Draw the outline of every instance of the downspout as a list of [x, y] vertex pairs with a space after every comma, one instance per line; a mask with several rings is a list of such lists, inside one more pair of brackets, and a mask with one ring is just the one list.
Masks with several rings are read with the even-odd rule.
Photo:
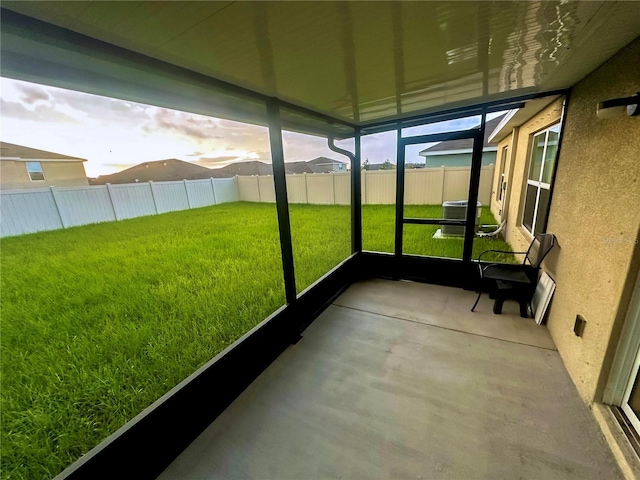
[[335, 145], [335, 138], [333, 135], [329, 135], [327, 139], [329, 149], [337, 153], [347, 156], [350, 160], [352, 164], [352, 170], [353, 168], [353, 164], [355, 161], [355, 155], [347, 150], [341, 148]]
[[565, 96], [562, 108], [560, 123], [560, 131], [558, 141], [558, 145], [556, 153], [556, 158], [553, 170], [549, 195], [548, 214], [545, 220], [542, 231], [546, 232], [553, 204], [553, 197], [555, 185], [555, 181], [561, 153], [565, 130], [567, 113], [569, 103], [571, 94], [571, 90], [565, 94]]
[[360, 156], [361, 148], [361, 142], [360, 129], [357, 128], [354, 135], [355, 147], [355, 154], [350, 152], [335, 145], [335, 138], [332, 134], [328, 136], [327, 141], [329, 149], [350, 159], [351, 163], [351, 246], [352, 253], [358, 253], [362, 251], [362, 231], [361, 198], [361, 160]]

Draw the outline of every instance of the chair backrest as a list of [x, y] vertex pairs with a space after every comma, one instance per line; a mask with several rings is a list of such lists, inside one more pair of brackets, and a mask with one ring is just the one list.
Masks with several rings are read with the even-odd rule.
[[555, 235], [548, 233], [539, 233], [536, 234], [527, 251], [523, 264], [530, 263], [535, 269], [539, 268], [543, 260], [555, 245], [556, 241]]

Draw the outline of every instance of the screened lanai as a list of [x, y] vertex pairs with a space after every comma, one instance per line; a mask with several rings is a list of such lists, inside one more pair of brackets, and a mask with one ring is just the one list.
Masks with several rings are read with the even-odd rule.
[[[557, 101], [563, 102], [559, 146], [561, 150], [573, 86], [640, 35], [640, 14], [636, 2], [6, 2], [2, 3], [2, 77], [25, 81], [267, 127], [272, 165], [284, 304], [62, 472], [59, 478], [289, 478], [364, 477], [483, 478], [518, 475], [528, 478], [614, 478], [622, 475], [586, 406], [581, 401], [547, 330], [518, 318], [515, 306], [496, 317], [487, 298], [481, 302], [478, 314], [469, 313], [478, 285], [476, 208], [467, 208], [463, 219], [445, 219], [415, 209], [406, 188], [412, 177], [407, 165], [410, 153], [427, 145], [465, 140], [471, 145], [462, 201], [475, 206], [481, 193], [482, 157], [487, 120], [502, 112], [519, 110], [533, 116]], [[349, 161], [350, 255], [310, 285], [298, 289], [282, 131], [324, 137], [330, 149]], [[393, 132], [396, 150], [394, 188], [393, 245], [389, 252], [363, 249], [362, 140], [384, 132]], [[439, 253], [419, 254], [411, 250], [411, 238], [430, 228], [463, 227], [455, 259]], [[426, 127], [471, 118], [470, 126], [430, 130]]]

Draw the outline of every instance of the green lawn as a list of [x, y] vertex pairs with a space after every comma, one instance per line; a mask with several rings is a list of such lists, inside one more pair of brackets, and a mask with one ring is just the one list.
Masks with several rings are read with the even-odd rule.
[[[463, 249], [463, 238], [432, 239], [432, 235], [441, 227], [437, 226], [408, 224], [404, 226], [403, 247], [403, 253], [451, 258], [461, 258]], [[387, 205], [365, 205], [362, 212], [363, 232], [363, 249], [381, 252], [394, 252], [395, 207]], [[438, 205], [406, 205], [403, 215], [408, 218], [442, 218], [442, 207]], [[472, 258], [477, 258], [480, 253], [490, 249], [512, 251], [510, 247], [505, 241], [489, 238], [474, 238]], [[506, 254], [491, 254], [483, 256], [483, 260], [507, 262], [514, 262], [514, 256]], [[488, 207], [482, 207], [480, 223], [484, 225], [497, 224]]]
[[[1, 467], [3, 479], [46, 478], [55, 475], [284, 303], [284, 295], [275, 205], [237, 203], [3, 239], [1, 243], [1, 385]], [[298, 292], [303, 289], [350, 254], [350, 207], [291, 205], [291, 219]], [[364, 206], [364, 248], [379, 251], [393, 251], [393, 206]], [[432, 240], [426, 232], [432, 227], [407, 228], [406, 252], [460, 257], [462, 240]], [[411, 216], [439, 216], [439, 207], [417, 207]], [[508, 247], [503, 241], [478, 240], [474, 249]], [[493, 223], [493, 219], [484, 214], [483, 223]]]

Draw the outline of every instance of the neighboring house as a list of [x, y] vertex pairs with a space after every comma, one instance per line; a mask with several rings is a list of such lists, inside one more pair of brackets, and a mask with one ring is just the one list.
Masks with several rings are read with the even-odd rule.
[[[244, 176], [250, 176], [273, 175], [272, 164], [259, 161], [245, 161], [232, 163], [220, 168], [208, 168], [192, 163], [176, 159], [167, 159], [142, 163], [113, 174], [100, 176], [89, 181], [92, 185], [136, 183], [138, 182], [188, 180], [211, 178], [231, 178], [237, 175]], [[309, 161], [289, 162], [285, 164], [285, 170], [287, 174], [343, 172], [347, 172], [346, 163], [322, 157]]]
[[315, 172], [314, 171], [307, 161], [297, 161], [295, 162], [289, 162], [285, 163], [285, 170], [287, 174], [299, 174], [306, 173], [310, 174]]
[[245, 176], [268, 175], [272, 175], [272, 165], [261, 161], [243, 161], [232, 163], [224, 167], [210, 169], [213, 173], [211, 176], [218, 178], [230, 178], [239, 175]]
[[367, 165], [366, 171], [376, 171], [383, 170], [383, 164], [377, 163], [375, 163], [371, 164], [371, 163]]
[[393, 164], [387, 165], [384, 163], [374, 163], [372, 164], [368, 164], [366, 170], [369, 171], [391, 170], [395, 170], [397, 165]]
[[[426, 167], [437, 167], [444, 166], [448, 167], [463, 166], [470, 166], [473, 146], [473, 139], [463, 139], [440, 142], [419, 152], [420, 156], [425, 157], [425, 161]], [[490, 165], [496, 163], [496, 153], [497, 149], [495, 143], [491, 143], [489, 137], [491, 133], [501, 121], [505, 117], [502, 115], [486, 122], [483, 146], [482, 165]]]
[[[347, 163], [323, 157], [318, 158], [308, 161], [285, 162], [285, 170], [286, 174], [318, 173], [347, 172]], [[243, 161], [234, 163], [221, 168], [211, 169], [215, 178], [228, 178], [237, 175], [249, 175], [253, 176], [260, 175], [272, 175], [273, 173], [271, 164], [259, 161]]]
[[0, 188], [3, 190], [40, 188], [54, 186], [64, 187], [73, 186], [87, 186], [89, 183], [85, 172], [83, 163], [86, 159], [69, 156], [4, 142], [0, 142]]
[[348, 171], [347, 163], [325, 157], [319, 157], [312, 160], [306, 162], [310, 167], [314, 173], [344, 172]]
[[214, 177], [214, 170], [188, 162], [176, 159], [167, 159], [142, 163], [116, 173], [108, 175], [102, 175], [90, 181], [91, 185], [102, 185], [107, 183], [116, 184], [121, 184], [154, 181], [163, 181], [200, 179]]

